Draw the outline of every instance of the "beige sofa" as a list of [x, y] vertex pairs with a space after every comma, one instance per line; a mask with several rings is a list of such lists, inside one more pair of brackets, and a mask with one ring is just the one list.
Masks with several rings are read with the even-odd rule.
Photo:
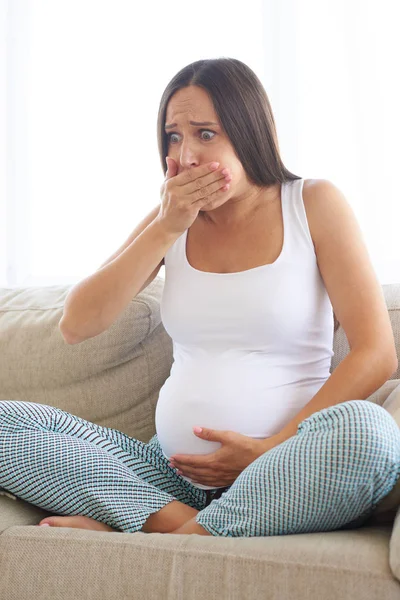
[[[399, 482], [394, 491], [381, 501], [370, 520], [357, 529], [308, 534], [253, 538], [232, 538], [189, 535], [108, 533], [68, 528], [40, 528], [34, 526], [44, 517], [52, 514], [11, 495], [0, 495], [0, 600], [74, 599], [113, 600], [134, 599], [209, 600], [258, 598], [280, 600], [383, 600], [400, 599], [400, 539]], [[147, 442], [155, 432], [154, 416], [159, 389], [169, 374], [172, 362], [172, 343], [161, 322], [159, 306], [164, 280], [158, 276], [127, 308], [108, 331], [81, 344], [67, 345], [57, 328], [70, 286], [0, 289], [0, 399], [37, 402], [56, 406], [93, 422], [115, 428]], [[400, 356], [400, 284], [383, 286]], [[399, 371], [367, 400], [381, 404], [390, 397], [400, 404], [400, 375]], [[339, 326], [335, 332], [333, 370], [349, 351], [345, 334]]]

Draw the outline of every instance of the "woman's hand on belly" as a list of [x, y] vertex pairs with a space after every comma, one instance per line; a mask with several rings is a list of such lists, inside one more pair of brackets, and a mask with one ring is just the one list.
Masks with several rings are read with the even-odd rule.
[[170, 461], [173, 467], [177, 468], [184, 476], [188, 477], [195, 483], [218, 487], [223, 487], [231, 485], [244, 469], [262, 454], [259, 440], [231, 431], [202, 428], [202, 432], [197, 432], [193, 430], [196, 436], [208, 441], [221, 442], [221, 447], [215, 452], [203, 455], [188, 455], [176, 454], [170, 457]]

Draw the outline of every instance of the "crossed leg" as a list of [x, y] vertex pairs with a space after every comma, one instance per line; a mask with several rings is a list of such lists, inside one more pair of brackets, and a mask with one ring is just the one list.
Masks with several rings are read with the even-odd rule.
[[[146, 533], [156, 532], [161, 533], [187, 534], [196, 533], [202, 535], [213, 535], [196, 523], [195, 518], [199, 511], [178, 501], [173, 501], [149, 517], [141, 530]], [[53, 516], [44, 518], [39, 524], [41, 526], [48, 525], [54, 527], [66, 527], [101, 531], [116, 532], [120, 532], [106, 524], [85, 516], [75, 516]]]
[[[226, 536], [263, 536], [339, 529], [372, 512], [377, 503], [391, 491], [400, 475], [400, 432], [394, 419], [381, 407], [365, 400], [354, 400], [327, 408], [314, 414], [300, 424], [296, 435], [258, 458], [242, 472], [227, 492], [200, 511], [177, 500], [177, 495], [184, 496], [179, 487], [172, 488], [173, 479], [167, 468], [155, 454], [154, 465], [149, 461], [154, 449], [117, 431], [93, 424], [53, 407], [31, 403], [0, 401], [0, 435], [6, 449], [6, 460], [0, 463], [0, 484], [14, 494], [40, 507], [57, 512], [71, 512], [72, 516], [51, 516], [40, 521], [55, 526], [90, 528], [106, 531], [138, 531]], [[160, 481], [160, 474], [165, 476], [164, 483], [173, 495], [152, 485]], [[32, 481], [41, 483], [32, 487]]]

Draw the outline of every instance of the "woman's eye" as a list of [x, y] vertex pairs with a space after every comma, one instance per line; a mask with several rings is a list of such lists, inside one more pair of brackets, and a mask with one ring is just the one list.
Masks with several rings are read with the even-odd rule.
[[172, 139], [173, 136], [177, 135], [177, 134], [170, 132], [172, 133], [167, 134], [168, 140], [172, 143], [174, 143]]
[[207, 139], [212, 139], [213, 136], [214, 138], [215, 133], [214, 135], [214, 132], [207, 130], [201, 130], [201, 133], [205, 132], [206, 134], [210, 134], [211, 132], [212, 136], [211, 138], [209, 138]]
[[[216, 133], [210, 130], [200, 130], [200, 134], [206, 133], [208, 137], [203, 137], [201, 138], [205, 141], [207, 141], [212, 140]], [[180, 135], [175, 132], [171, 132], [167, 134], [168, 140], [169, 142], [174, 143], [173, 136], [178, 136]], [[209, 134], [211, 134], [212, 137], [211, 138]]]

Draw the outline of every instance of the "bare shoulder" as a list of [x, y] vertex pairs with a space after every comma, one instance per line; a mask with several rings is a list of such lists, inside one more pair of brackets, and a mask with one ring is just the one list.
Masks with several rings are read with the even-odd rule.
[[348, 341], [350, 349], [372, 349], [375, 354], [374, 365], [377, 371], [377, 387], [396, 371], [398, 363], [391, 324], [381, 285], [375, 272], [362, 231], [350, 203], [340, 189], [329, 180], [306, 180], [304, 184], [303, 199], [316, 254], [318, 266], [332, 305], [337, 321], [342, 325]]
[[303, 196], [306, 197], [314, 196], [321, 193], [335, 190], [340, 191], [332, 182], [326, 179], [305, 179], [303, 185]]
[[325, 179], [305, 179], [303, 185], [303, 200], [311, 235], [315, 248], [322, 237], [328, 222], [340, 213], [352, 211], [344, 195], [338, 187], [330, 181]]

